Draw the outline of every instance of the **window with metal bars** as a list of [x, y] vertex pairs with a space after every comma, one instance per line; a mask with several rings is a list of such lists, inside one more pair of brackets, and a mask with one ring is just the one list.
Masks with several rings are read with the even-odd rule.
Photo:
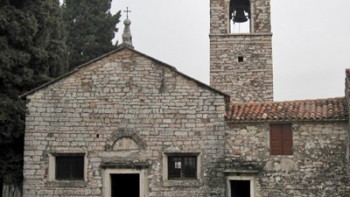
[[196, 179], [197, 177], [197, 156], [192, 156], [194, 155], [188, 156], [183, 155], [181, 156], [168, 156], [168, 179]]
[[293, 136], [291, 124], [271, 124], [270, 127], [270, 154], [273, 155], [292, 155], [293, 153]]
[[56, 175], [55, 179], [58, 180], [84, 180], [84, 155], [82, 154], [74, 154], [70, 155], [59, 155], [55, 157], [56, 163]]

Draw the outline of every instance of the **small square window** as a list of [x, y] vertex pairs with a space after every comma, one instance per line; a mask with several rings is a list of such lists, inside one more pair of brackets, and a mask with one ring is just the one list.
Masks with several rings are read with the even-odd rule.
[[84, 180], [84, 155], [82, 154], [74, 154], [70, 155], [59, 155], [55, 157], [56, 162], [55, 163], [56, 170], [55, 173], [55, 179], [58, 180]]
[[273, 155], [292, 155], [293, 153], [293, 135], [292, 131], [291, 124], [273, 124], [271, 125], [270, 126], [270, 154]]
[[196, 179], [197, 177], [197, 156], [168, 156], [168, 179]]
[[244, 62], [244, 57], [243, 56], [239, 56], [238, 58], [238, 62]]

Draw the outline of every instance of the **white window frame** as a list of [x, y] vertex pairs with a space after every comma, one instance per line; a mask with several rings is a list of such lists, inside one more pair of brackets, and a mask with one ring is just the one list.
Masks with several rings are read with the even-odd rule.
[[246, 181], [250, 181], [250, 197], [255, 197], [255, 178], [251, 176], [228, 176], [226, 180], [227, 180], [227, 196], [230, 197], [231, 197], [231, 186], [230, 181], [234, 180], [241, 181], [239, 180]]
[[[189, 152], [191, 153], [183, 152], [165, 152], [167, 153], [163, 153], [163, 181], [186, 181], [197, 180], [201, 181], [201, 153], [197, 152]], [[178, 156], [176, 155], [183, 156], [195, 156], [196, 158], [196, 165], [197, 163], [196, 169], [197, 167], [196, 178], [194, 179], [178, 179], [180, 180], [174, 179], [169, 179], [168, 174], [168, 157], [171, 156]]]
[[[191, 150], [177, 151], [171, 150], [167, 150], [162, 153], [162, 185], [165, 187], [197, 187], [202, 185], [203, 184], [201, 170], [202, 156], [202, 152], [195, 151]], [[197, 158], [197, 170], [196, 179], [169, 179], [168, 174], [168, 156], [172, 156], [174, 155], [182, 155], [186, 156], [187, 155], [196, 156]]]
[[[86, 181], [87, 179], [87, 158], [86, 153], [79, 152], [79, 153], [74, 152], [74, 153], [50, 153], [49, 156], [49, 162], [48, 179], [50, 181]], [[82, 180], [57, 180], [56, 177], [56, 156], [64, 156], [68, 155], [69, 156], [70, 154], [74, 155], [75, 154], [83, 154], [84, 156], [84, 179]]]

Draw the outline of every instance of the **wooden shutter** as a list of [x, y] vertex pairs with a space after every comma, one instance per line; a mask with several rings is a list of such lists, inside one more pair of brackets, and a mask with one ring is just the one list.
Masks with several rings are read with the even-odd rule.
[[282, 147], [281, 138], [282, 138], [281, 134], [280, 126], [278, 125], [270, 125], [270, 154], [273, 155], [281, 155], [282, 153]]
[[270, 125], [270, 154], [273, 155], [292, 155], [293, 153], [292, 149], [293, 145], [293, 135], [290, 124], [272, 124], [274, 125]]
[[282, 141], [282, 155], [292, 155], [293, 153], [292, 149], [293, 147], [293, 135], [292, 131], [291, 126], [290, 124], [283, 124], [285, 125], [281, 125]]

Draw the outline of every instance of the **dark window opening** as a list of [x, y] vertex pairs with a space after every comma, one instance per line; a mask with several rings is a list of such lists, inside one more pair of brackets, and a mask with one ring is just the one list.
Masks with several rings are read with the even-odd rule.
[[139, 197], [140, 195], [140, 181], [139, 174], [111, 174], [111, 196], [114, 197]]
[[239, 56], [238, 58], [238, 62], [243, 62], [244, 61], [244, 57], [243, 56]]
[[291, 124], [272, 124], [274, 125], [270, 125], [270, 154], [273, 155], [292, 155], [293, 153], [293, 135], [292, 131]]
[[171, 179], [196, 179], [197, 175], [197, 157], [195, 156], [169, 156], [168, 159], [168, 178]]
[[251, 196], [250, 191], [251, 190], [250, 185], [250, 181], [248, 180], [231, 180], [230, 183], [231, 194], [229, 195], [232, 197], [249, 197]]
[[60, 155], [62, 156], [57, 156], [55, 157], [56, 161], [56, 180], [84, 180], [84, 155]]
[[234, 33], [246, 33], [250, 32], [250, 22], [251, 16], [250, 1], [248, 0], [231, 0], [230, 2], [229, 15], [231, 23], [231, 32]]

